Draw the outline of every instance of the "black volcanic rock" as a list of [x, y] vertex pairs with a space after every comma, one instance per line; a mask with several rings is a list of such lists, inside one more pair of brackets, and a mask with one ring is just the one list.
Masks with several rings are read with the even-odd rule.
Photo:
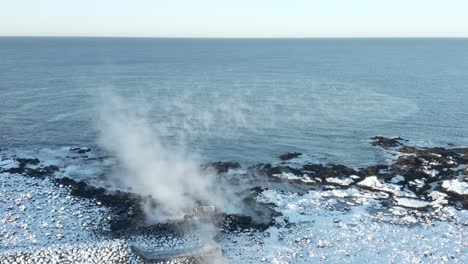
[[265, 230], [271, 226], [274, 225], [274, 221], [272, 218], [271, 222], [265, 223], [259, 223], [255, 222], [251, 216], [247, 216], [238, 214], [226, 214], [222, 216], [224, 220], [223, 225], [223, 229], [227, 231], [240, 231], [248, 229], [255, 229], [260, 231], [264, 231]]
[[59, 169], [58, 167], [54, 165], [49, 165], [51, 166], [46, 166], [35, 169], [32, 169], [28, 168], [27, 171], [27, 175], [33, 177], [44, 178], [47, 176], [49, 176], [58, 171], [59, 171]]
[[289, 166], [284, 166], [278, 165], [280, 166], [274, 166], [270, 164], [259, 164], [248, 168], [250, 169], [249, 170], [249, 171], [255, 174], [260, 175], [265, 175], [269, 177], [271, 177], [276, 174], [290, 173], [297, 176], [301, 176], [305, 173], [299, 169], [293, 168]]
[[[95, 187], [90, 185], [83, 181], [77, 181], [67, 177], [62, 178], [53, 179], [57, 185], [63, 185], [71, 189], [71, 195], [78, 197], [85, 198], [94, 199], [102, 204], [102, 205], [110, 207], [115, 214], [115, 216], [110, 223], [112, 231], [123, 229], [137, 225], [137, 222], [141, 222], [144, 221], [144, 215], [141, 204], [142, 198], [136, 194], [119, 191], [110, 192], [101, 187]], [[132, 217], [128, 214], [131, 210], [133, 213]]]
[[387, 180], [393, 177], [392, 173], [388, 171], [390, 166], [386, 165], [378, 164], [376, 165], [372, 165], [364, 168], [360, 168], [358, 173], [357, 174], [363, 178], [370, 176], [376, 176], [381, 179]]
[[70, 151], [73, 151], [78, 153], [79, 154], [83, 154], [91, 151], [91, 148], [87, 147], [74, 147], [70, 148]]
[[24, 167], [29, 164], [34, 165], [36, 165], [40, 163], [40, 160], [36, 158], [17, 158], [16, 161], [18, 161], [20, 165], [20, 167]]
[[287, 152], [287, 153], [280, 155], [279, 158], [280, 159], [284, 161], [292, 159], [302, 155], [302, 153], [298, 152]]
[[201, 165], [203, 169], [212, 168], [218, 173], [225, 173], [229, 171], [231, 169], [237, 169], [241, 167], [239, 163], [237, 162], [225, 162], [221, 161], [217, 162], [213, 162]]
[[468, 153], [468, 148], [453, 148], [455, 149], [450, 149], [453, 151], [460, 154], [464, 154], [467, 155]]
[[419, 167], [423, 165], [424, 164], [423, 160], [419, 157], [415, 156], [401, 156], [396, 159], [394, 163], [397, 165], [412, 167]]
[[371, 144], [374, 146], [379, 146], [384, 148], [388, 148], [395, 147], [402, 145], [403, 144], [399, 141], [405, 140], [400, 137], [394, 138], [388, 138], [381, 136], [376, 136], [371, 138]]
[[36, 158], [16, 158], [15, 160], [18, 162], [19, 166], [15, 168], [11, 168], [1, 171], [0, 172], [5, 172], [13, 174], [23, 174], [32, 177], [40, 178], [44, 178], [47, 176], [51, 175], [60, 169], [56, 166], [54, 165], [44, 166], [39, 166], [35, 168], [28, 167], [28, 165], [38, 165], [40, 164], [40, 160]]
[[414, 153], [418, 153], [419, 151], [419, 150], [412, 146], [403, 146], [398, 149], [399, 152], [409, 154]]
[[338, 164], [325, 164], [327, 165], [319, 164], [314, 164], [311, 163], [303, 165], [303, 170], [307, 171], [308, 174], [313, 173], [313, 176], [323, 178], [333, 177], [344, 176], [348, 176], [353, 175], [358, 173], [355, 170], [344, 165]]
[[53, 179], [57, 185], [64, 185], [71, 189], [71, 195], [79, 197], [87, 198], [91, 198], [96, 200], [102, 203], [103, 205], [111, 207], [129, 207], [135, 205], [135, 203], [139, 204], [141, 202], [141, 198], [135, 194], [119, 191], [110, 192], [105, 189], [101, 187], [95, 187], [90, 185], [83, 181], [77, 181], [67, 177]]

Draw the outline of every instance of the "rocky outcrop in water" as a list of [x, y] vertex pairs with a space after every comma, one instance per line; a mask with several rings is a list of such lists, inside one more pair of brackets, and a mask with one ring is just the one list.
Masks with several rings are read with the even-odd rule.
[[87, 147], [73, 147], [69, 149], [71, 150], [70, 151], [76, 152], [76, 153], [80, 154], [84, 154], [91, 151], [91, 148]]
[[287, 153], [280, 155], [279, 158], [280, 159], [284, 161], [293, 159], [298, 157], [302, 155], [302, 153], [298, 152], [287, 152]]
[[432, 208], [441, 204], [433, 202], [438, 199], [459, 208], [468, 209], [468, 178], [467, 174], [468, 154], [468, 148], [456, 148], [448, 149], [439, 147], [425, 148], [419, 148], [412, 146], [404, 145], [405, 140], [401, 138], [387, 138], [378, 136], [371, 138], [371, 144], [385, 148], [394, 158], [390, 164], [379, 164], [357, 169], [352, 168], [339, 164], [315, 164], [309, 163], [302, 165], [295, 164], [285, 165], [260, 164], [249, 168], [251, 172], [279, 180], [321, 187], [334, 186], [333, 188], [344, 188], [355, 187], [365, 190], [385, 193], [395, 200], [395, 204], [404, 204], [409, 207], [409, 203], [398, 202], [398, 197], [411, 197], [414, 205], [418, 201], [427, 202], [427, 206], [416, 206], [420, 208]]
[[229, 171], [230, 170], [237, 169], [241, 167], [239, 163], [237, 162], [229, 162], [220, 161], [216, 162], [212, 162], [201, 165], [202, 169], [213, 169], [215, 172], [220, 173], [225, 173]]

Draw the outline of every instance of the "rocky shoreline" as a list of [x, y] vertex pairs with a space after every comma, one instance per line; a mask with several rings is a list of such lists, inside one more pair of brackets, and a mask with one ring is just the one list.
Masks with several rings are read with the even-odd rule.
[[375, 192], [385, 193], [394, 203], [398, 203], [398, 197], [404, 197], [428, 201], [427, 206], [414, 206], [419, 209], [438, 208], [441, 204], [453, 206], [458, 209], [468, 209], [468, 166], [468, 148], [454, 148], [448, 149], [439, 147], [429, 148], [420, 148], [404, 145], [402, 138], [386, 138], [378, 136], [371, 139], [372, 145], [381, 147], [391, 155], [393, 159], [389, 164], [379, 164], [356, 169], [340, 164], [295, 164], [283, 163], [278, 165], [266, 164], [261, 164], [250, 167], [248, 172], [269, 178], [273, 181], [290, 182], [307, 185], [316, 186], [327, 189], [347, 189], [353, 187]]
[[[219, 213], [220, 243], [232, 251], [224, 251], [228, 260], [233, 261], [232, 237], [248, 235], [248, 241], [263, 241], [266, 233], [270, 238], [272, 230], [292, 228], [301, 224], [293, 222], [294, 215], [289, 215], [291, 208], [283, 207], [284, 199], [308, 198], [308, 201], [316, 201], [318, 209], [345, 213], [361, 206], [367, 206], [370, 216], [378, 216], [378, 221], [398, 221], [402, 224], [415, 225], [428, 224], [440, 221], [454, 221], [465, 233], [468, 222], [457, 219], [459, 212], [464, 214], [468, 207], [468, 148], [445, 148], [439, 147], [425, 148], [408, 145], [403, 138], [372, 137], [370, 144], [382, 149], [390, 158], [388, 163], [359, 168], [354, 168], [339, 164], [317, 164], [302, 161], [300, 152], [289, 152], [279, 156], [279, 161], [271, 164], [258, 164], [244, 169], [238, 162], [215, 162], [202, 165], [203, 169], [216, 171], [219, 177], [230, 177], [244, 187], [243, 200], [250, 213], [238, 214]], [[0, 252], [0, 263], [38, 263], [42, 262], [60, 263], [71, 262], [92, 263], [104, 260], [108, 263], [138, 263], [142, 261], [130, 249], [131, 243], [142, 243], [149, 246], [173, 248], [196, 242], [196, 234], [176, 234], [181, 221], [151, 225], [146, 224], [141, 204], [144, 199], [150, 199], [130, 192], [114, 190], [94, 186], [87, 182], [60, 174], [62, 170], [58, 165], [45, 162], [37, 157], [2, 156], [0, 163], [0, 177], [3, 186], [0, 197], [3, 212], [0, 233], [4, 252]], [[89, 158], [91, 148], [70, 148], [68, 152]], [[66, 234], [66, 246], [61, 247], [62, 229], [67, 221], [71, 231]], [[306, 215], [316, 209], [303, 209], [301, 215]], [[465, 252], [468, 245], [463, 245], [461, 252]], [[42, 218], [38, 216], [47, 211]], [[46, 238], [35, 238], [39, 235]]]

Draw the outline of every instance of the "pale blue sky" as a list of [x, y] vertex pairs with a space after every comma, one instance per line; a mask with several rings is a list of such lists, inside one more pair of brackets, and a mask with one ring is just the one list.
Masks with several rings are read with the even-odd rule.
[[111, 0], [0, 0], [0, 36], [130, 36], [153, 37], [424, 37], [428, 36], [445, 37], [468, 37], [468, 0], [279, 0]]

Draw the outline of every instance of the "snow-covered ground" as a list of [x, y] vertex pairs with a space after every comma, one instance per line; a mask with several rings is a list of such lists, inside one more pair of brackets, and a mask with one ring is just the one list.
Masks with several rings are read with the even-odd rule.
[[83, 241], [93, 242], [97, 240], [96, 232], [102, 232], [109, 229], [107, 223], [111, 216], [108, 209], [100, 206], [94, 201], [87, 199], [81, 199], [71, 196], [68, 189], [64, 186], [57, 186], [48, 179], [36, 179], [16, 174], [2, 173], [0, 177], [0, 200], [1, 216], [0, 235], [3, 249], [20, 249], [34, 247], [40, 247], [56, 243], [71, 243]]
[[[448, 195], [445, 191], [466, 196], [466, 180], [461, 173], [461, 177], [442, 181], [439, 190], [429, 190], [426, 198], [418, 196], [399, 183], [405, 178], [397, 175], [387, 181], [375, 176], [360, 177], [352, 174], [349, 178], [331, 177], [325, 178], [324, 188], [315, 188], [302, 192], [297, 192], [273, 189], [263, 189], [256, 197], [258, 202], [271, 204], [273, 209], [282, 215], [275, 218], [276, 224], [263, 231], [251, 228], [235, 231], [221, 230], [218, 239], [226, 263], [396, 263], [468, 263], [468, 215], [466, 210], [455, 207], [448, 202]], [[0, 263], [141, 263], [142, 259], [133, 252], [132, 245], [144, 250], [163, 252], [201, 246], [199, 230], [145, 232], [117, 236], [110, 229], [110, 223], [114, 216], [112, 209], [93, 199], [73, 196], [69, 187], [58, 184], [51, 178], [33, 177], [16, 173], [4, 172], [0, 174]], [[46, 149], [38, 152], [20, 153], [22, 157], [32, 158], [39, 157], [41, 164], [27, 164], [29, 168], [36, 169], [44, 166], [55, 165], [60, 167], [53, 177], [83, 177], [91, 182], [100, 180], [95, 174], [104, 173], [112, 164], [112, 160], [100, 158], [93, 152], [63, 148], [56, 152]], [[15, 158], [18, 153], [3, 156], [0, 162], [0, 171], [18, 168], [21, 164]], [[300, 180], [307, 184], [315, 179], [289, 174], [274, 174], [273, 178], [287, 182]], [[428, 177], [435, 173], [428, 168]], [[174, 263], [187, 263], [186, 259]]]
[[[264, 232], [245, 232], [223, 235], [221, 242], [228, 263], [315, 263], [320, 261], [326, 263], [466, 263], [468, 251], [467, 228], [468, 216], [465, 211], [458, 211], [452, 208], [444, 208], [444, 214], [451, 220], [443, 221], [423, 221], [421, 213], [395, 206], [391, 213], [381, 209], [381, 203], [372, 198], [361, 199], [362, 205], [345, 206], [353, 203], [349, 196], [340, 194], [331, 198], [328, 193], [312, 191], [303, 195], [268, 190], [263, 192], [259, 199], [264, 202], [272, 202], [283, 216], [279, 217], [277, 226], [271, 227]], [[362, 195], [358, 192], [347, 192], [356, 198]]]
[[[245, 230], [237, 232], [221, 232], [219, 241], [226, 263], [311, 263], [321, 261], [325, 263], [357, 263], [366, 262], [397, 263], [440, 262], [467, 263], [468, 245], [467, 234], [468, 216], [465, 210], [460, 211], [450, 207], [444, 207], [441, 212], [448, 220], [424, 220], [424, 213], [398, 206], [389, 211], [383, 209], [378, 195], [354, 189], [327, 191], [310, 191], [303, 195], [272, 190], [263, 191], [258, 198], [260, 202], [274, 203], [277, 211], [284, 214], [276, 219], [278, 224], [263, 232], [252, 230]], [[196, 234], [190, 234], [183, 237], [169, 234], [158, 236], [130, 236], [124, 239], [114, 239], [102, 234], [108, 229], [109, 210], [90, 199], [79, 199], [69, 195], [69, 190], [64, 186], [57, 186], [48, 179], [37, 179], [14, 174], [2, 173], [0, 177], [1, 187], [0, 234], [2, 249], [0, 259], [2, 264], [25, 259], [24, 263], [36, 263], [41, 259], [56, 263], [69, 262], [90, 263], [103, 261], [107, 263], [134, 262], [139, 261], [129, 248], [130, 243], [151, 250], [169, 250], [198, 245]]]
[[102, 234], [109, 230], [108, 222], [112, 217], [108, 208], [101, 206], [99, 202], [89, 199], [81, 199], [70, 195], [70, 190], [65, 186], [57, 185], [48, 178], [44, 179], [33, 178], [17, 174], [0, 173], [0, 242], [1, 246], [0, 263], [38, 263], [42, 262], [59, 263], [70, 262], [91, 263], [103, 260], [110, 263], [119, 263], [133, 259], [129, 254], [128, 246], [123, 240], [105, 238]]

